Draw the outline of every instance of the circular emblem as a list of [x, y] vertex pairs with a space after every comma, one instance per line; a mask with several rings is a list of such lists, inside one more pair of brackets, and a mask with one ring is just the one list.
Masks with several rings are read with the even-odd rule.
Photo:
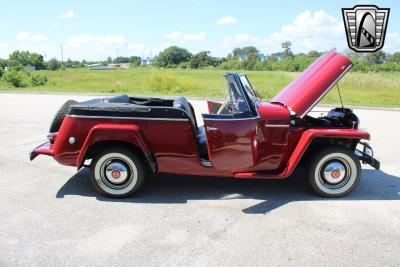
[[121, 175], [119, 170], [113, 170], [111, 173], [112, 178], [116, 179], [120, 178], [120, 174]]
[[340, 171], [338, 170], [333, 170], [331, 173], [332, 178], [333, 178], [337, 179], [340, 175]]

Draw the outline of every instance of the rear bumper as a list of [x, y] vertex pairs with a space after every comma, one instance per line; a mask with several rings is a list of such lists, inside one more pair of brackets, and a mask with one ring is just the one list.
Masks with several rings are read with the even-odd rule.
[[32, 152], [30, 152], [30, 159], [31, 161], [37, 157], [39, 155], [44, 155], [53, 156], [53, 147], [54, 145], [49, 141], [44, 143], [32, 150]]
[[373, 156], [373, 151], [371, 147], [368, 143], [364, 142], [360, 142], [358, 143], [362, 146], [362, 150], [356, 149], [355, 153], [359, 158], [363, 164], [368, 164], [378, 170], [380, 169], [380, 162], [376, 159]]

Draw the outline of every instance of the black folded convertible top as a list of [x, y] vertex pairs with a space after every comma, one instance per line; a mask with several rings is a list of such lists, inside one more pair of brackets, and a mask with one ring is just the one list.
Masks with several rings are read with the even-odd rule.
[[[78, 103], [71, 106], [66, 116], [75, 117], [115, 117], [128, 118], [165, 119], [178, 119], [186, 120], [189, 118], [187, 113], [180, 109], [174, 108], [171, 106], [162, 106], [156, 106], [140, 105], [131, 103], [131, 98], [126, 95], [122, 95], [112, 98], [104, 98], [94, 99]], [[147, 100], [151, 101], [151, 98], [142, 98], [139, 100], [144, 102]], [[171, 100], [165, 100], [169, 102]]]

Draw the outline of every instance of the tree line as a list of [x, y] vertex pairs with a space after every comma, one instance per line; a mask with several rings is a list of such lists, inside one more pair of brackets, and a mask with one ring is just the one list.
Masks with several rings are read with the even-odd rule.
[[[307, 53], [300, 53], [294, 54], [291, 49], [292, 43], [288, 41], [281, 44], [282, 51], [265, 55], [261, 53], [256, 47], [252, 46], [241, 47], [236, 48], [225, 57], [212, 57], [209, 51], [203, 51], [193, 54], [184, 48], [176, 46], [170, 46], [159, 53], [153, 60], [151, 65], [155, 67], [164, 68], [198, 69], [205, 68], [216, 68], [224, 70], [262, 70], [285, 71], [295, 72], [302, 71], [306, 68], [326, 51], [310, 51]], [[47, 83], [47, 78], [38, 74], [33, 74], [29, 72], [29, 67], [39, 70], [56, 70], [70, 68], [80, 68], [85, 67], [91, 64], [98, 64], [105, 65], [110, 64], [129, 63], [133, 67], [141, 66], [142, 60], [139, 56], [126, 57], [122, 56], [114, 58], [109, 57], [103, 61], [88, 61], [84, 60], [80, 61], [68, 59], [62, 62], [55, 58], [45, 61], [43, 56], [37, 53], [33, 53], [28, 51], [15, 51], [10, 54], [8, 59], [0, 59], [0, 76], [1, 80], [15, 87], [34, 86], [39, 86]], [[352, 60], [354, 66], [352, 71], [358, 71], [365, 72], [372, 71], [376, 72], [383, 71], [400, 71], [400, 52], [389, 53], [381, 51], [373, 53], [357, 53], [349, 50], [344, 53]], [[4, 71], [7, 67], [8, 71]]]
[[[313, 50], [306, 53], [302, 53], [294, 54], [291, 49], [291, 41], [282, 43], [282, 51], [266, 55], [262, 54], [258, 49], [253, 46], [248, 46], [240, 48], [236, 48], [225, 57], [220, 58], [212, 57], [209, 51], [204, 51], [194, 54], [190, 53], [187, 49], [174, 46], [168, 47], [155, 58], [153, 65], [164, 68], [190, 68], [194, 69], [201, 68], [217, 68], [225, 70], [265, 70], [288, 71], [293, 72], [302, 71], [327, 51], [317, 51]], [[353, 71], [360, 71], [364, 72], [373, 71], [400, 71], [400, 52], [389, 53], [381, 51], [370, 53], [357, 53], [349, 50], [344, 52], [352, 61], [354, 65]]]

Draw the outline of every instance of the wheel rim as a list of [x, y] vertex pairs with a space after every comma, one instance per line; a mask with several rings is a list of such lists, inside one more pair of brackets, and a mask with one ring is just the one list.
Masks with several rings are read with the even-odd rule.
[[118, 153], [110, 153], [105, 155], [99, 159], [95, 166], [94, 172], [96, 181], [100, 188], [106, 192], [113, 195], [119, 195], [127, 193], [136, 185], [138, 177], [138, 172], [136, 166], [132, 160], [124, 154]]
[[333, 189], [339, 188], [347, 183], [351, 175], [351, 170], [349, 164], [345, 159], [341, 158], [334, 158], [329, 160], [328, 160], [321, 164], [319, 178], [325, 187]]
[[110, 187], [114, 188], [123, 186], [127, 184], [128, 183], [132, 173], [131, 167], [130, 169], [129, 164], [122, 159], [118, 158], [112, 158], [108, 160], [107, 160], [103, 163], [101, 167], [101, 171], [102, 179], [104, 179], [104, 182], [108, 184]]
[[317, 165], [315, 171], [315, 175], [316, 183], [319, 188], [326, 193], [333, 195], [344, 193], [350, 189], [356, 181], [357, 175], [357, 168], [352, 158], [347, 155], [343, 153], [334, 153], [324, 156]]

